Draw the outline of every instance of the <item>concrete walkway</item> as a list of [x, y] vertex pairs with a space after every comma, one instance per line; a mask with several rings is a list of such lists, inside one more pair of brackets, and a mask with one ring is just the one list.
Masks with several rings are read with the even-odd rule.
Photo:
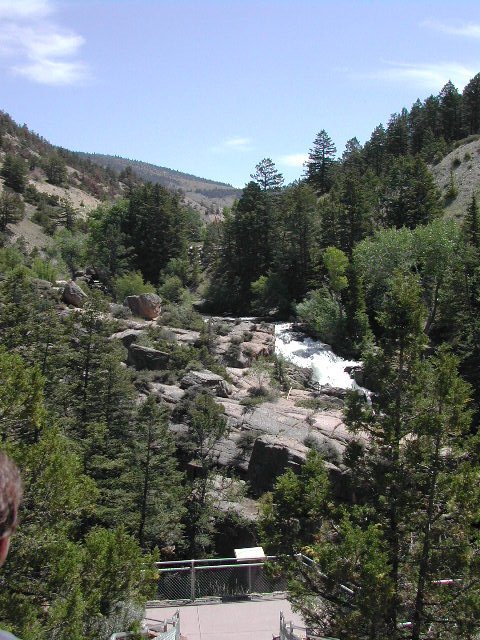
[[278, 635], [280, 611], [283, 611], [286, 620], [302, 626], [301, 618], [292, 612], [290, 604], [286, 599], [261, 599], [224, 603], [194, 604], [175, 607], [147, 608], [145, 622], [150, 623], [170, 618], [178, 608], [180, 612], [180, 626], [182, 637], [186, 640], [272, 640], [273, 636]]

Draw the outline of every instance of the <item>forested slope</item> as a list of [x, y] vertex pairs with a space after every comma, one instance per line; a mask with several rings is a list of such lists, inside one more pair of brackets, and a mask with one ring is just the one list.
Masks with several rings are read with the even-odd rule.
[[[439, 93], [392, 116], [386, 126], [378, 125], [365, 145], [350, 139], [340, 159], [326, 130], [315, 135], [303, 178], [287, 187], [271, 159], [260, 160], [237, 203], [206, 225], [178, 192], [138, 180], [130, 170], [120, 176], [51, 145], [3, 115], [0, 121], [1, 178], [0, 209], [0, 425], [3, 447], [20, 465], [26, 486], [20, 527], [1, 577], [0, 616], [22, 638], [107, 638], [111, 632], [136, 627], [144, 602], [155, 590], [154, 558], [190, 557], [221, 552], [232, 539], [260, 542], [274, 552], [287, 554], [278, 569], [291, 576], [294, 601], [319, 634], [349, 638], [402, 637], [474, 638], [479, 630], [479, 516], [480, 216], [478, 204], [478, 137], [480, 133], [480, 78], [477, 74], [460, 94], [450, 82]], [[315, 388], [307, 375], [272, 355], [272, 320], [290, 318], [344, 355], [363, 359], [362, 379], [370, 395]], [[245, 497], [262, 500], [260, 524], [244, 519], [238, 505]], [[23, 216], [42, 229], [42, 235], [26, 244], [18, 235]], [[198, 312], [262, 315], [258, 322], [201, 317]], [[322, 573], [298, 565], [291, 554], [301, 551], [314, 559]], [[451, 589], [438, 588], [443, 578], [452, 578]]]

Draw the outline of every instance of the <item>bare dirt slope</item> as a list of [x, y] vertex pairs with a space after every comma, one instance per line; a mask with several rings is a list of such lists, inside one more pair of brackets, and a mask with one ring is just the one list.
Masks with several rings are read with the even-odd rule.
[[458, 192], [456, 198], [446, 200], [445, 212], [448, 217], [463, 217], [473, 194], [480, 196], [480, 138], [465, 144], [461, 145], [448, 154], [441, 162], [431, 168], [434, 177], [444, 199], [449, 187], [452, 173]]

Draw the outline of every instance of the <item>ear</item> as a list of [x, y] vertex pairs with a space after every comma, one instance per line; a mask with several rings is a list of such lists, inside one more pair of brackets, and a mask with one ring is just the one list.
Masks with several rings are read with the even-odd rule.
[[4, 536], [4, 537], [0, 539], [0, 567], [4, 563], [8, 553], [9, 548], [10, 538], [9, 536]]

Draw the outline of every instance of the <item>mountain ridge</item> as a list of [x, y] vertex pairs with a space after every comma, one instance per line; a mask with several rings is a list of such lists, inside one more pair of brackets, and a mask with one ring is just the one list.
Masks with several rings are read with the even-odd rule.
[[220, 213], [219, 209], [232, 206], [234, 201], [241, 196], [241, 189], [236, 189], [232, 185], [194, 175], [140, 160], [134, 160], [114, 155], [97, 153], [75, 152], [82, 160], [88, 160], [105, 168], [110, 168], [120, 174], [130, 167], [140, 179], [161, 185], [171, 190], [180, 190], [184, 195], [188, 204], [199, 210], [205, 215]]

